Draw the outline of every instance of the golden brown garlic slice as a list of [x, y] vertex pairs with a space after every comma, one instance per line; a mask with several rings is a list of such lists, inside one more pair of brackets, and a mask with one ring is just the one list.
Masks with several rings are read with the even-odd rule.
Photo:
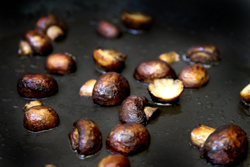
[[99, 70], [106, 72], [114, 71], [119, 72], [123, 71], [122, 70], [125, 66], [125, 61], [127, 57], [128, 56], [124, 54], [119, 52], [114, 49], [108, 49], [98, 48], [93, 51], [93, 58], [96, 65]]
[[97, 28], [97, 30], [98, 34], [99, 34], [104, 37], [109, 38], [117, 38], [121, 36], [121, 30], [114, 24], [110, 22], [103, 20], [99, 22]]
[[73, 123], [73, 131], [68, 134], [70, 135], [68, 135], [71, 145], [72, 149], [77, 151], [79, 158], [85, 157], [85, 156], [93, 154], [97, 152], [101, 149], [102, 145], [102, 136], [100, 131], [97, 125], [93, 120], [86, 118], [82, 118], [77, 120]]
[[81, 96], [92, 97], [92, 94], [94, 86], [97, 80], [93, 79], [89, 79], [91, 80], [86, 81], [82, 86], [80, 89], [79, 94]]
[[191, 134], [191, 143], [200, 148], [201, 154], [203, 158], [204, 158], [210, 163], [214, 165], [227, 166], [231, 165], [241, 160], [246, 156], [248, 148], [248, 140], [246, 134], [239, 126], [231, 124], [227, 124], [229, 125], [223, 125], [218, 128], [215, 130], [212, 128], [200, 125], [193, 130]]
[[184, 90], [184, 87], [183, 82], [177, 79], [176, 80], [172, 79], [166, 79], [162, 78], [164, 79], [155, 79], [154, 82], [149, 84], [148, 87], [148, 91], [153, 101], [162, 103], [166, 103], [171, 102], [175, 100], [180, 97]]
[[240, 95], [242, 99], [245, 103], [250, 103], [250, 84], [247, 85], [247, 86], [243, 88], [240, 92]]
[[96, 82], [93, 89], [92, 98], [94, 102], [94, 103], [105, 106], [112, 106], [117, 104], [121, 102], [130, 94], [130, 86], [126, 78], [120, 74], [116, 72], [107, 72], [99, 77], [99, 78]]
[[56, 53], [49, 55], [46, 59], [45, 67], [47, 71], [51, 72], [49, 73], [60, 74], [65, 74], [72, 73], [76, 71], [76, 61], [75, 57], [68, 53]]
[[180, 61], [180, 57], [179, 54], [174, 51], [170, 51], [172, 52], [163, 53], [158, 57], [159, 59], [168, 63], [171, 64], [175, 62], [176, 62]]
[[209, 79], [209, 76], [206, 69], [201, 65], [199, 64], [193, 64], [186, 67], [179, 73], [178, 78], [180, 80], [181, 80], [186, 88], [199, 88], [203, 86], [208, 83]]
[[145, 125], [147, 124], [152, 115], [159, 109], [155, 107], [150, 107], [148, 103], [148, 99], [146, 97], [139, 95], [130, 95], [124, 100], [123, 101], [120, 107], [119, 112], [119, 118], [122, 124], [127, 123], [133, 122], [138, 123]]
[[26, 32], [24, 36], [24, 39], [20, 41], [19, 45], [18, 54], [19, 56], [32, 55], [47, 55], [51, 53], [53, 49], [52, 45], [49, 38], [43, 33], [36, 30], [30, 30]]
[[110, 155], [102, 159], [99, 163], [97, 167], [130, 167], [130, 163], [129, 159], [125, 156], [120, 154], [113, 154], [115, 155]]
[[125, 155], [125, 156], [134, 154], [145, 149], [149, 146], [150, 142], [150, 135], [148, 131], [143, 125], [136, 123], [125, 123], [127, 124], [118, 125], [114, 128], [111, 131], [108, 136], [106, 140], [106, 146], [107, 150], [113, 154], [117, 154], [116, 153]]
[[66, 35], [67, 27], [64, 21], [58, 17], [54, 15], [50, 14], [45, 16], [44, 16], [39, 19], [36, 24], [36, 29], [41, 32], [47, 35], [50, 39], [54, 41], [54, 40], [58, 40], [64, 38]]
[[139, 64], [135, 70], [133, 75], [135, 79], [141, 82], [150, 83], [154, 83], [152, 82], [156, 79], [165, 78], [176, 78], [176, 74], [173, 68], [167, 63], [163, 61], [159, 60], [155, 60], [151, 61], [145, 61]]

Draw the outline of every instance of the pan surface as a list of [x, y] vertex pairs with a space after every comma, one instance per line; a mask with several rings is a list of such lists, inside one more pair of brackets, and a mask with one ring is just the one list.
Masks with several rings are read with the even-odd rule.
[[[129, 82], [131, 89], [131, 94], [138, 94], [146, 96], [150, 101], [154, 105], [147, 91], [147, 85], [137, 82], [133, 77], [134, 70], [141, 61], [157, 59], [160, 54], [166, 52], [175, 51], [182, 56], [190, 46], [202, 44], [214, 44], [219, 50], [222, 61], [218, 64], [207, 69], [210, 79], [207, 85], [198, 89], [185, 89], [179, 100], [176, 104], [168, 106], [159, 106], [160, 112], [146, 126], [151, 136], [151, 142], [148, 149], [135, 155], [128, 157], [133, 167], [175, 166], [196, 167], [212, 166], [200, 157], [200, 151], [190, 146], [190, 132], [198, 124], [202, 124], [216, 128], [222, 125], [232, 123], [242, 127], [249, 137], [250, 131], [250, 110], [241, 100], [239, 93], [250, 81], [250, 47], [249, 34], [250, 3], [244, 0], [236, 1], [169, 1], [160, 2], [152, 0], [102, 1], [95, 0], [89, 1], [70, 1], [60, 0], [48, 1], [39, 0], [35, 1], [25, 1], [13, 3], [9, 2], [1, 7], [0, 26], [0, 67], [1, 71], [0, 88], [0, 166], [12, 166], [41, 167], [47, 164], [53, 164], [59, 167], [80, 166], [92, 167], [97, 165], [101, 159], [109, 155], [105, 147], [105, 140], [111, 129], [120, 123], [118, 116], [119, 105], [111, 107], [104, 107], [94, 104], [91, 98], [79, 97], [78, 92], [83, 83], [90, 79], [97, 79], [101, 74], [96, 70], [92, 55], [93, 50], [98, 47], [113, 48], [127, 55], [126, 66], [121, 73]], [[55, 14], [64, 20], [69, 28], [67, 36], [63, 41], [53, 43], [53, 53], [62, 52], [68, 52], [77, 58], [77, 72], [66, 75], [53, 75], [59, 86], [59, 91], [56, 95], [46, 98], [40, 99], [44, 105], [52, 108], [60, 115], [60, 125], [55, 129], [38, 133], [27, 131], [23, 126], [23, 106], [31, 100], [18, 96], [16, 88], [18, 78], [27, 73], [46, 73], [44, 66], [46, 56], [18, 57], [17, 53], [19, 40], [26, 31], [34, 28], [36, 21], [42, 16], [47, 14]], [[68, 133], [72, 130], [74, 120], [87, 117], [95, 121], [101, 131], [104, 143], [101, 150], [94, 156], [81, 160], [70, 147]], [[147, 12], [154, 17], [153, 25], [150, 30], [143, 34], [131, 34], [127, 32], [120, 19], [122, 10], [138, 10]], [[110, 21], [118, 25], [123, 31], [122, 37], [117, 39], [106, 39], [98, 35], [95, 30], [97, 23], [104, 19]], [[182, 60], [171, 65], [177, 74], [189, 63]], [[249, 154], [246, 159], [237, 166], [250, 166]]]

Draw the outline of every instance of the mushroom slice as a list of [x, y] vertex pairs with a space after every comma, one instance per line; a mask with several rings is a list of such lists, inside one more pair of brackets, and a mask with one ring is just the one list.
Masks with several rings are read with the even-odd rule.
[[100, 21], [97, 27], [97, 31], [98, 33], [99, 34], [104, 37], [109, 38], [117, 38], [121, 35], [121, 31], [117, 26], [110, 22], [103, 20], [101, 21]]
[[93, 51], [93, 58], [96, 65], [101, 71], [108, 72], [112, 71], [121, 72], [125, 65], [125, 61], [127, 57], [128, 56], [124, 54], [119, 52], [114, 49], [106, 49], [98, 48]]
[[120, 154], [113, 154], [115, 155], [110, 155], [102, 159], [99, 163], [97, 167], [130, 167], [130, 163], [129, 159], [125, 156]]
[[35, 101], [31, 101], [27, 103], [26, 104], [23, 108], [23, 111], [25, 111], [32, 107], [37, 106], [41, 106], [42, 104], [42, 102], [38, 100], [33, 100]]
[[168, 63], [171, 64], [175, 62], [176, 62], [180, 61], [180, 57], [179, 54], [174, 51], [170, 51], [172, 52], [163, 53], [158, 57], [159, 59]]
[[201, 65], [199, 64], [193, 64], [184, 68], [179, 74], [178, 79], [181, 80], [186, 88], [199, 88], [203, 86], [208, 83], [209, 79], [209, 76], [206, 69]]
[[183, 82], [177, 79], [176, 80], [172, 79], [155, 79], [154, 82], [148, 85], [148, 89], [149, 93], [151, 96], [153, 101], [159, 102], [162, 103], [172, 102], [173, 101], [180, 97], [184, 90], [184, 87]]
[[93, 79], [91, 79], [89, 80], [83, 84], [81, 88], [80, 87], [79, 95], [82, 96], [91, 97], [92, 95], [93, 89], [95, 84], [97, 80]]
[[249, 84], [241, 90], [240, 95], [242, 99], [245, 103], [250, 103], [250, 84]]
[[18, 55], [21, 57], [22, 56], [29, 55], [33, 53], [32, 49], [30, 45], [27, 41], [23, 40], [22, 39], [19, 43]]

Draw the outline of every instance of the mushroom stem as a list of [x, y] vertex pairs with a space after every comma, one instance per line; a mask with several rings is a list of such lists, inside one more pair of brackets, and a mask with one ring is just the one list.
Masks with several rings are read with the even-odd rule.
[[146, 116], [146, 119], [149, 120], [152, 116], [158, 109], [159, 108], [146, 106], [144, 108], [144, 112]]
[[204, 144], [209, 135], [215, 131], [215, 129], [204, 125], [199, 124], [199, 125], [192, 130], [191, 135], [191, 144], [196, 147], [201, 148]]

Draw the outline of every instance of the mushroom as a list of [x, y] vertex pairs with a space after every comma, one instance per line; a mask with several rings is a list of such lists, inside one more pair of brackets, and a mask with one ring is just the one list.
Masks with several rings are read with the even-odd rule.
[[209, 76], [206, 69], [201, 65], [199, 64], [193, 64], [186, 67], [179, 73], [178, 78], [180, 80], [181, 80], [186, 88], [199, 88], [203, 86], [208, 83], [209, 79]]
[[94, 102], [94, 103], [105, 106], [111, 106], [115, 105], [119, 103], [127, 97], [130, 93], [130, 86], [126, 78], [120, 74], [116, 72], [107, 72], [99, 77], [94, 86], [92, 94], [92, 98]]
[[119, 118], [122, 124], [132, 122], [139, 123], [144, 125], [147, 124], [147, 123], [153, 114], [154, 113], [159, 109], [157, 108], [148, 106], [148, 100], [146, 97], [139, 95], [130, 95], [124, 100], [123, 101], [120, 107], [119, 112]]
[[148, 83], [154, 83], [152, 82], [156, 79], [165, 78], [176, 78], [176, 74], [172, 67], [167, 63], [163, 61], [159, 60], [155, 60], [151, 61], [145, 61], [139, 64], [135, 70], [133, 75], [135, 79], [141, 82]]
[[73, 131], [70, 132], [68, 136], [69, 138], [72, 149], [77, 151], [79, 158], [83, 158], [89, 155], [91, 155], [97, 152], [101, 149], [102, 145], [102, 136], [100, 131], [96, 123], [92, 120], [88, 118], [83, 118], [76, 120], [73, 124]]
[[162, 78], [164, 79], [155, 79], [152, 84], [151, 82], [148, 86], [148, 91], [153, 101], [163, 103], [173, 102], [174, 101], [180, 97], [184, 90], [184, 85], [181, 80], [175, 79], [177, 80], [172, 79], [168, 79]]
[[115, 153], [126, 155], [124, 156], [132, 155], [147, 148], [149, 146], [150, 140], [150, 135], [147, 129], [142, 125], [138, 123], [127, 123], [125, 124], [117, 125], [116, 127], [112, 129], [108, 136], [106, 140], [106, 147], [108, 151], [112, 154], [117, 154]]
[[186, 51], [186, 58], [187, 58], [191, 61], [195, 63], [207, 64], [211, 64], [215, 62], [219, 62], [220, 60], [219, 52], [217, 48], [213, 45], [209, 44], [211, 45], [204, 45], [194, 46], [190, 48]]
[[93, 79], [89, 79], [91, 80], [86, 81], [82, 86], [79, 91], [79, 95], [81, 96], [92, 97], [92, 94], [94, 86], [97, 80]]
[[130, 163], [129, 159], [125, 156], [120, 154], [113, 154], [115, 155], [110, 155], [102, 159], [99, 163], [97, 167], [130, 167]]
[[93, 51], [93, 59], [98, 69], [102, 72], [108, 72], [112, 71], [121, 72], [122, 70], [125, 66], [125, 61], [127, 57], [128, 56], [124, 54], [119, 52], [114, 49], [108, 49], [98, 48]]
[[36, 30], [37, 30], [47, 35], [51, 40], [56, 41], [54, 40], [59, 40], [65, 37], [67, 29], [67, 26], [63, 20], [62, 20], [58, 17], [54, 15], [50, 14], [45, 16], [44, 16], [39, 19], [36, 24]]
[[20, 77], [17, 83], [17, 90], [20, 96], [28, 98], [41, 98], [51, 96], [57, 93], [58, 89], [58, 85], [56, 81], [51, 75], [47, 74], [37, 73], [33, 73], [35, 74], [25, 74], [24, 76]]
[[250, 103], [250, 84], [249, 84], [243, 88], [240, 92], [240, 95], [242, 99], [245, 103]]
[[25, 33], [24, 38], [19, 43], [18, 55], [20, 56], [31, 55], [47, 55], [51, 53], [53, 49], [52, 45], [49, 38], [43, 33], [36, 30], [30, 30]]
[[172, 64], [172, 63], [180, 61], [180, 57], [179, 54], [174, 51], [169, 52], [163, 53], [158, 57], [158, 58], [163, 61], [168, 62], [166, 63]]
[[117, 38], [121, 36], [121, 30], [114, 24], [110, 22], [103, 20], [99, 22], [97, 28], [97, 30], [98, 34], [99, 34], [104, 37], [109, 38]]
[[138, 11], [133, 12], [129, 12], [123, 11], [121, 15], [121, 19], [123, 23], [129, 30], [129, 32], [135, 34], [145, 32], [143, 31], [147, 30], [151, 27], [153, 20], [152, 16], [149, 15], [145, 13], [141, 12], [136, 12]]
[[25, 113], [24, 114], [24, 118], [23, 123], [25, 128], [31, 131], [37, 132], [40, 131], [46, 130], [57, 127], [59, 124], [59, 117], [55, 110], [49, 107], [45, 106], [44, 107], [40, 101], [32, 101], [28, 103], [27, 103], [24, 108]]
[[49, 55], [46, 59], [45, 67], [47, 71], [51, 72], [49, 73], [60, 74], [66, 74], [71, 73], [76, 71], [76, 61], [75, 57], [68, 53], [56, 53]]
[[199, 125], [191, 131], [191, 144], [192, 144], [200, 149], [202, 157], [208, 161], [210, 163], [214, 165], [219, 165], [224, 166], [231, 165], [237, 162], [238, 162], [246, 156], [248, 148], [248, 140], [246, 134], [239, 126], [231, 124], [227, 124], [229, 125], [223, 125], [216, 129], [211, 128], [203, 125]]

